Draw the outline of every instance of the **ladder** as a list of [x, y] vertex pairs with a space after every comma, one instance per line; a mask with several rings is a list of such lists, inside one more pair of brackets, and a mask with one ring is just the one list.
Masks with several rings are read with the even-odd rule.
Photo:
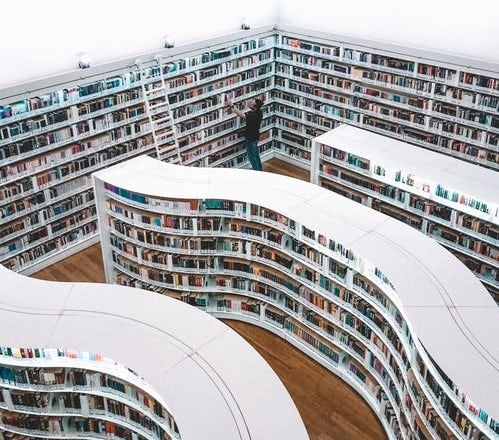
[[143, 96], [146, 108], [146, 113], [150, 123], [151, 131], [156, 149], [156, 155], [159, 160], [171, 163], [182, 164], [182, 160], [180, 156], [176, 129], [172, 112], [170, 107], [168, 95], [168, 89], [164, 77], [163, 69], [160, 58], [156, 58], [157, 63], [157, 67], [150, 67], [143, 70], [140, 60], [135, 61], [140, 73], [140, 78]]

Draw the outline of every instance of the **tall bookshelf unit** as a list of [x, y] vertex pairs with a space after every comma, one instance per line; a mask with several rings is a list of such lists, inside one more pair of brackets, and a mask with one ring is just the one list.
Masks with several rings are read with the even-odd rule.
[[428, 149], [450, 155], [497, 170], [499, 166], [498, 138], [499, 134], [499, 68], [497, 64], [476, 61], [392, 45], [284, 26], [277, 26], [279, 37], [276, 49], [275, 86], [273, 99], [278, 130], [276, 148], [284, 157], [293, 159], [296, 164], [309, 164], [311, 139], [342, 124], [354, 125]]
[[135, 287], [175, 298], [218, 317], [243, 320], [265, 328], [284, 338], [343, 379], [362, 395], [378, 416], [390, 439], [499, 439], [498, 375], [498, 353], [495, 338], [499, 324], [499, 310], [487, 291], [467, 267], [433, 240], [398, 221], [311, 183], [275, 174], [250, 170], [191, 168], [165, 163], [146, 156], [141, 156], [93, 174], [106, 279], [110, 283]]
[[[268, 29], [210, 41], [177, 50], [161, 51], [97, 68], [85, 70], [85, 75], [74, 73], [4, 90], [0, 96], [0, 263], [13, 270], [29, 274], [58, 259], [98, 240], [95, 209], [90, 177], [91, 173], [136, 155], [149, 154], [162, 160], [189, 166], [244, 166], [247, 160], [241, 145], [240, 122], [227, 108], [225, 100], [229, 95], [237, 104], [252, 97], [268, 100], [273, 84], [273, 53], [276, 36]], [[270, 149], [272, 121], [269, 115], [270, 107], [265, 105], [260, 147], [263, 153]]]
[[490, 292], [499, 304], [499, 174], [492, 170], [477, 166], [434, 152], [420, 149], [412, 145], [349, 125], [342, 125], [314, 139], [312, 145], [311, 181], [342, 195], [400, 220], [435, 239], [452, 252], [470, 268]]
[[279, 378], [261, 356], [239, 335], [219, 320], [186, 304], [168, 297], [125, 287], [101, 283], [62, 283], [37, 280], [0, 267], [2, 281], [0, 323], [0, 440], [38, 439], [87, 439], [108, 438], [128, 440], [221, 440], [278, 439], [308, 440], [306, 429], [294, 402]]
[[226, 108], [225, 100], [228, 95], [239, 105], [256, 96], [264, 100], [264, 117], [260, 145], [264, 159], [275, 156], [306, 168], [310, 167], [312, 139], [342, 123], [354, 125], [495, 170], [499, 168], [498, 134], [499, 70], [498, 65], [439, 54], [276, 24], [182, 46], [143, 53], [132, 57], [0, 89], [0, 264], [27, 275], [98, 240], [94, 202], [90, 178], [90, 173], [138, 155], [147, 154], [168, 162], [199, 167], [247, 167], [239, 119]]

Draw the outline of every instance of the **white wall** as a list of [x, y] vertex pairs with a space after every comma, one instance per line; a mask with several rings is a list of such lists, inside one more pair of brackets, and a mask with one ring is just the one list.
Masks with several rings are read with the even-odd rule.
[[77, 67], [79, 54], [87, 52], [93, 64], [121, 58], [139, 53], [163, 49], [165, 36], [173, 35], [177, 44], [228, 33], [240, 30], [241, 22], [244, 16], [254, 26], [275, 23], [275, 2], [262, 0], [247, 2], [223, 0], [198, 1], [180, 0], [139, 0], [135, 2], [112, 0], [5, 0], [0, 11], [2, 41], [0, 45], [0, 87], [24, 82], [28, 80], [72, 70]]
[[220, 0], [202, 1], [174, 0], [141, 0], [134, 2], [111, 0], [6, 0], [2, 5], [2, 42], [0, 46], [0, 87], [24, 82], [31, 79], [75, 69], [79, 53], [87, 52], [93, 64], [162, 48], [164, 39], [169, 33], [175, 37], [176, 45], [239, 30], [243, 16], [254, 27], [280, 21], [302, 27], [314, 27], [320, 30], [435, 50], [499, 62], [499, 23], [495, 9], [496, 0], [481, 0], [474, 9], [471, 4], [453, 0], [414, 0], [410, 2], [399, 0], [269, 0], [238, 1]]
[[303, 0], [278, 0], [279, 22], [304, 26], [312, 22], [317, 29], [342, 34], [441, 52], [499, 63], [499, 4], [497, 0], [481, 0], [473, 2], [457, 0]]

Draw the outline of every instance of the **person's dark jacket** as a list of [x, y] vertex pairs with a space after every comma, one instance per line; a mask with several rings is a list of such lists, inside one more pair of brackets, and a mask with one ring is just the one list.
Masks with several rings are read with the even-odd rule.
[[251, 110], [246, 113], [245, 118], [246, 125], [244, 133], [246, 140], [253, 141], [258, 141], [260, 133], [260, 128], [263, 117], [263, 114], [260, 108], [255, 110]]

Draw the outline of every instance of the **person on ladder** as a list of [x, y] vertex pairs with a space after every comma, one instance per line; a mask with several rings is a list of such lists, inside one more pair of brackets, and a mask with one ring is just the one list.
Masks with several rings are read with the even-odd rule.
[[249, 109], [245, 112], [238, 109], [230, 98], [227, 99], [227, 103], [233, 113], [234, 113], [242, 119], [244, 119], [246, 124], [244, 132], [245, 142], [245, 146], [249, 162], [254, 170], [263, 171], [258, 144], [260, 133], [260, 128], [263, 117], [263, 114], [261, 108], [263, 105], [263, 101], [257, 98], [250, 100], [248, 104]]

